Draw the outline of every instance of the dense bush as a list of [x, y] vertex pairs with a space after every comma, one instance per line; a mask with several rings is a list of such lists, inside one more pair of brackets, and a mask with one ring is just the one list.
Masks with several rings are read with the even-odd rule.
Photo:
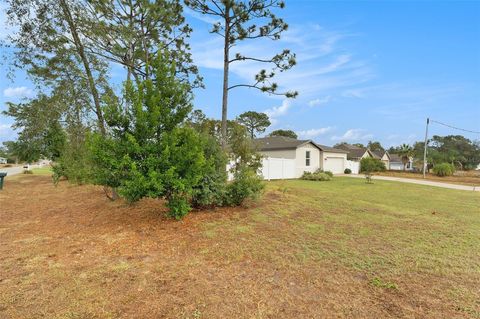
[[224, 204], [230, 206], [234, 206], [243, 204], [245, 200], [253, 200], [257, 199], [260, 195], [264, 188], [264, 185], [255, 170], [250, 167], [246, 165], [242, 165], [236, 169], [234, 176], [234, 180], [227, 185], [225, 201]]
[[[62, 177], [73, 183], [80, 184], [85, 184], [91, 182], [92, 178], [92, 172], [91, 168], [90, 155], [82, 135], [73, 135], [69, 135], [68, 141], [65, 145], [64, 149], [60, 157], [56, 159], [55, 163], [52, 166], [53, 175], [52, 176], [54, 182], [56, 185]], [[75, 136], [80, 136], [81, 138], [75, 138]]]
[[227, 158], [220, 146], [212, 137], [205, 136], [203, 149], [204, 151], [204, 155], [208, 164], [202, 177], [199, 184], [193, 188], [191, 203], [194, 208], [203, 208], [207, 207], [220, 206], [224, 204], [226, 193], [226, 188], [227, 174], [226, 170]]
[[332, 179], [333, 173], [332, 176], [324, 172], [313, 172], [315, 173], [309, 172], [304, 172], [304, 173], [301, 177], [301, 179], [305, 180], [320, 181], [329, 181]]
[[160, 57], [158, 61], [153, 62], [151, 70], [155, 80], [149, 79], [134, 84], [127, 81], [124, 92], [125, 105], [115, 99], [107, 101], [105, 117], [110, 133], [106, 136], [99, 134], [92, 134], [88, 141], [94, 172], [92, 180], [97, 184], [110, 187], [129, 202], [134, 202], [146, 197], [166, 199], [170, 217], [181, 219], [194, 207], [203, 207], [227, 205], [240, 205], [247, 199], [254, 199], [259, 195], [263, 185], [256, 173], [257, 162], [255, 153], [245, 138], [244, 128], [235, 135], [236, 140], [230, 140], [230, 159], [235, 159], [238, 164], [235, 168], [233, 181], [228, 184], [226, 171], [227, 155], [213, 135], [209, 136], [192, 125], [186, 125], [186, 118], [191, 108], [191, 95], [186, 84], [179, 82], [175, 75], [175, 68]]
[[378, 159], [370, 158], [362, 158], [360, 162], [360, 172], [368, 172], [368, 173], [384, 171], [386, 170], [385, 163]]
[[438, 164], [433, 167], [433, 173], [438, 176], [442, 177], [447, 176], [452, 176], [455, 171], [455, 166], [449, 163], [440, 163], [442, 164]]
[[344, 174], [351, 174], [352, 173], [351, 169], [347, 168], [344, 170]]

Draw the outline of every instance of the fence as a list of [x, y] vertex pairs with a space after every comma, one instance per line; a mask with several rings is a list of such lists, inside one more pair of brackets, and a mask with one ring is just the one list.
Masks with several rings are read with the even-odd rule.
[[[281, 179], [288, 179], [297, 178], [296, 174], [295, 163], [295, 159], [271, 158], [262, 158], [262, 167], [260, 168], [258, 173], [266, 180]], [[227, 163], [228, 180], [233, 180], [233, 175], [231, 172], [232, 167], [236, 164], [233, 161], [228, 164]]]
[[360, 164], [359, 162], [347, 160], [346, 163], [346, 168], [349, 168], [352, 172], [352, 174], [358, 174], [360, 169]]
[[275, 179], [287, 179], [296, 178], [299, 176], [296, 176], [295, 161], [294, 159], [272, 158], [267, 157], [262, 160], [262, 166], [260, 170], [260, 174], [262, 175], [264, 179], [268, 180]]

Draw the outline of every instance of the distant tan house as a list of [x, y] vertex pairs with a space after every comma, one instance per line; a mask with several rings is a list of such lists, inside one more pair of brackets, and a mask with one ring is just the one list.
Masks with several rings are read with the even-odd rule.
[[[390, 162], [389, 169], [392, 170], [403, 170], [404, 168], [404, 164], [403, 164], [401, 156], [400, 156], [397, 154], [390, 154]], [[405, 167], [405, 170], [409, 171], [413, 170], [413, 157], [410, 157], [408, 162]]]
[[374, 158], [381, 160], [385, 165], [385, 167], [388, 171], [390, 168], [390, 162], [391, 158], [389, 153], [387, 151], [375, 150], [377, 151], [372, 151]]
[[338, 145], [337, 148], [343, 150], [347, 152], [347, 159], [353, 161], [359, 161], [363, 158], [371, 157], [372, 158], [376, 158], [374, 154], [367, 148], [361, 147], [354, 145], [343, 143], [345, 144]]

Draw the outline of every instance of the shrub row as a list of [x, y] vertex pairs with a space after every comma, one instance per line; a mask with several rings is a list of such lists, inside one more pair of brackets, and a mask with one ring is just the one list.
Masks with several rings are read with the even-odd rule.
[[326, 171], [324, 172], [320, 169], [313, 173], [311, 172], [304, 172], [301, 178], [301, 179], [305, 180], [320, 181], [330, 181], [333, 177], [333, 173], [329, 171]]

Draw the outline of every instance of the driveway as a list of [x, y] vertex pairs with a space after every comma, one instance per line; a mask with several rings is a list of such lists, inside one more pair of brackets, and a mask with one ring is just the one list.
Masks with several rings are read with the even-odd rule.
[[[7, 174], [7, 179], [9, 175], [10, 176], [15, 175], [23, 173], [24, 169], [23, 166], [15, 166], [17, 167], [0, 168], [0, 172], [6, 172]], [[37, 165], [30, 165], [30, 169], [36, 168], [40, 166]]]
[[[472, 191], [476, 191], [480, 192], [480, 185], [474, 186], [461, 185], [439, 182], [424, 180], [404, 178], [397, 177], [379, 176], [373, 176], [372, 179], [375, 180], [381, 180], [401, 182], [430, 186], [447, 188], [450, 189], [463, 190]], [[362, 178], [366, 178], [362, 175], [350, 175], [338, 175], [343, 177]]]

